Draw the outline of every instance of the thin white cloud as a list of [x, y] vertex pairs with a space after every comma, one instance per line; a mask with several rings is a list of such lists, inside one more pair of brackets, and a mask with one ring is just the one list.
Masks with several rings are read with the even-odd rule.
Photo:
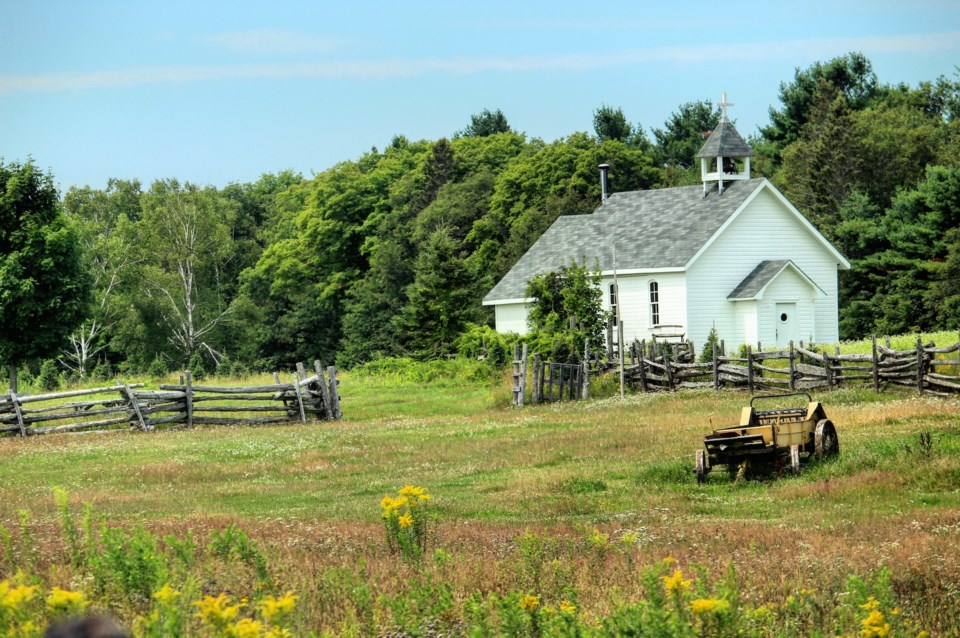
[[488, 72], [581, 72], [604, 68], [656, 63], [675, 63], [728, 62], [761, 59], [805, 60], [812, 58], [822, 59], [852, 51], [861, 51], [868, 55], [880, 53], [917, 53], [960, 48], [960, 32], [884, 37], [846, 38], [677, 47], [655, 47], [604, 53], [507, 57], [361, 61], [340, 61], [300, 64], [254, 64], [178, 67], [146, 67], [122, 70], [108, 70], [84, 73], [60, 73], [0, 76], [0, 93], [25, 92], [43, 92], [226, 80], [312, 78], [371, 78], [419, 76], [439, 73], [464, 75]]
[[335, 43], [331, 40], [293, 31], [279, 30], [253, 30], [249, 31], [216, 34], [203, 37], [201, 41], [223, 47], [234, 52], [260, 54], [293, 54], [312, 53], [328, 51], [335, 47]]

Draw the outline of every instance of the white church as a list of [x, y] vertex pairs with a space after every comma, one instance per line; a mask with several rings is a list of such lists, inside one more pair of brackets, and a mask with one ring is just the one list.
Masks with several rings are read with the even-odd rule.
[[558, 269], [572, 260], [601, 271], [605, 308], [619, 314], [625, 343], [657, 336], [690, 339], [699, 349], [713, 327], [730, 348], [742, 343], [783, 346], [798, 341], [834, 342], [838, 340], [838, 270], [850, 268], [850, 264], [767, 179], [750, 177], [751, 150], [727, 118], [725, 95], [721, 120], [699, 153], [703, 185], [606, 194], [605, 177], [603, 203], [590, 215], [560, 216], [482, 301], [495, 309], [497, 331], [527, 333], [527, 313], [532, 299], [525, 297], [527, 282], [536, 275]]

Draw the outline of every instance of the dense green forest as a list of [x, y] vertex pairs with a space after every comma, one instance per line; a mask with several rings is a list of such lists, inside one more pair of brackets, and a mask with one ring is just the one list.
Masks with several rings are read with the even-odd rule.
[[[472, 324], [490, 324], [492, 316], [479, 300], [559, 215], [591, 213], [600, 198], [597, 164], [610, 163], [611, 189], [622, 191], [699, 183], [694, 155], [719, 119], [720, 109], [707, 99], [682, 105], [657, 129], [630, 122], [621, 108], [602, 105], [593, 113], [593, 129], [548, 142], [513, 130], [503, 112], [484, 110], [447, 139], [413, 141], [397, 134], [386, 147], [340, 163], [308, 179], [290, 172], [264, 175], [258, 181], [217, 188], [169, 179], [145, 186], [136, 181], [110, 180], [104, 189], [72, 188], [54, 204], [65, 221], [61, 235], [76, 242], [87, 281], [75, 284], [75, 297], [87, 299], [87, 312], [68, 336], [54, 335], [59, 351], [46, 347], [13, 356], [10, 344], [17, 338], [8, 328], [0, 338], [0, 356], [36, 366], [52, 357], [77, 376], [104, 375], [118, 370], [159, 372], [189, 364], [195, 369], [273, 368], [316, 358], [347, 367], [382, 356], [437, 357], [456, 351], [458, 337]], [[865, 56], [851, 54], [799, 70], [782, 84], [768, 124], [751, 136], [755, 172], [767, 176], [852, 261], [853, 270], [841, 274], [841, 330], [843, 337], [960, 327], [960, 75], [933, 79], [916, 86], [882, 84]], [[33, 165], [0, 164], [0, 233], [6, 260], [0, 267], [0, 314], [13, 317], [18, 278], [8, 265], [18, 184]], [[37, 175], [39, 192], [49, 193], [51, 180]]]

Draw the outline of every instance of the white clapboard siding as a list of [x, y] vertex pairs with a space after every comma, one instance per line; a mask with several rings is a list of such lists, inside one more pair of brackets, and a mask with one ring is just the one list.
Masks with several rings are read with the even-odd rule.
[[527, 314], [527, 305], [524, 303], [511, 303], [507, 304], [499, 304], [495, 306], [495, 314], [496, 330], [501, 333], [513, 332], [521, 335], [528, 333]]
[[[837, 261], [826, 248], [765, 186], [760, 191], [691, 266], [687, 273], [688, 335], [695, 343], [703, 343], [713, 324], [728, 346], [744, 343], [754, 344], [762, 339], [764, 326], [760, 321], [753, 328], [746, 318], [747, 302], [731, 302], [726, 297], [763, 260], [790, 259], [826, 293], [812, 302], [812, 314], [805, 327], [802, 338], [820, 341], [838, 341]], [[756, 311], [758, 319], [763, 319], [765, 311], [758, 307]], [[743, 306], [734, 311], [734, 305]]]

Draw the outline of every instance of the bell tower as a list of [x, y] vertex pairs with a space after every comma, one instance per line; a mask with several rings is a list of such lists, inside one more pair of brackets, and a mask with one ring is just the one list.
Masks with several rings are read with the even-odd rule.
[[727, 114], [727, 107], [735, 105], [727, 101], [727, 96], [724, 91], [720, 104], [722, 111], [721, 120], [696, 156], [701, 159], [701, 171], [705, 198], [711, 184], [716, 181], [720, 195], [724, 192], [724, 182], [750, 179], [750, 158], [753, 152], [729, 120]]

